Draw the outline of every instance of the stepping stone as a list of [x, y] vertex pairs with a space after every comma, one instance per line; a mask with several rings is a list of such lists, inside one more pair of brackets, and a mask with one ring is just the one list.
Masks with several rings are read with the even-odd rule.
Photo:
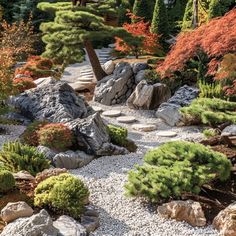
[[157, 133], [157, 136], [162, 137], [173, 137], [177, 136], [177, 133], [172, 131], [161, 131]]
[[95, 112], [100, 112], [98, 113], [103, 112], [103, 109], [100, 107], [94, 106], [92, 107]]
[[77, 82], [68, 84], [76, 91], [81, 91], [85, 89], [89, 89], [90, 91], [92, 84], [91, 82], [85, 82], [81, 81], [81, 82], [79, 81]]
[[135, 124], [131, 126], [133, 127], [132, 128], [139, 131], [148, 132], [152, 131], [157, 129], [156, 125], [148, 124]]
[[85, 82], [92, 82], [93, 78], [87, 78], [89, 77], [85, 78], [87, 77], [82, 77], [78, 78], [78, 81]]
[[117, 110], [109, 110], [102, 113], [103, 116], [112, 117], [117, 117], [121, 115], [121, 111]]
[[132, 116], [120, 116], [122, 117], [118, 117], [117, 120], [118, 122], [123, 123], [132, 123], [136, 121], [136, 118]]

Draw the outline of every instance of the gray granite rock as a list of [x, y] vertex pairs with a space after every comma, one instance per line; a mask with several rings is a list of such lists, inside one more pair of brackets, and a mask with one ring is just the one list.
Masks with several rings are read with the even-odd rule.
[[138, 63], [134, 63], [131, 65], [133, 70], [134, 74], [136, 74], [140, 71], [144, 70], [149, 69], [149, 65], [146, 63], [140, 62], [136, 62]]
[[54, 156], [59, 152], [57, 152], [47, 147], [43, 146], [42, 147], [41, 145], [37, 147], [37, 150], [39, 153], [43, 153], [48, 160], [53, 161]]
[[43, 209], [39, 213], [34, 215], [30, 217], [22, 218], [20, 218], [7, 225], [3, 230], [1, 234], [1, 236], [51, 236], [58, 236], [58, 229], [57, 229], [53, 226], [53, 222], [47, 211]]
[[62, 216], [60, 216], [57, 220], [53, 222], [53, 226], [59, 230], [58, 236], [86, 236], [87, 234], [86, 228], [83, 226], [78, 222], [71, 217], [64, 215]]
[[67, 122], [77, 118], [85, 118], [88, 114], [88, 107], [83, 98], [76, 95], [75, 91], [66, 83], [51, 79], [48, 83], [34, 89], [29, 90], [24, 92], [17, 96], [10, 99], [10, 104], [14, 106], [23, 115], [29, 119], [34, 120], [47, 120], [51, 122]]
[[142, 70], [138, 72], [135, 76], [135, 83], [137, 84], [143, 80], [145, 80], [145, 74], [146, 74], [145, 70]]
[[31, 122], [31, 120], [20, 114], [16, 112], [9, 112], [1, 116], [2, 117], [5, 119], [12, 121], [14, 121], [18, 123], [26, 126], [30, 124]]

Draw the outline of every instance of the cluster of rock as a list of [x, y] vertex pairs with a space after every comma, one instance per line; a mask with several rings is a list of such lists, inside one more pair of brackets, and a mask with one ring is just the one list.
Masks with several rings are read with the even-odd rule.
[[172, 97], [165, 102], [161, 104], [156, 113], [156, 117], [161, 119], [165, 121], [168, 125], [173, 126], [177, 125], [181, 120], [182, 116], [179, 110], [182, 107], [190, 105], [193, 100], [197, 97], [198, 97], [199, 93], [200, 92], [198, 88], [192, 87], [185, 85], [184, 86], [178, 89]]
[[85, 236], [92, 231], [94, 231], [99, 225], [99, 221], [97, 212], [91, 208], [87, 208], [84, 213], [81, 217], [81, 221], [80, 223], [71, 217], [64, 215], [60, 216], [57, 220], [53, 221], [48, 212], [44, 209], [35, 215], [33, 210], [27, 203], [23, 202], [10, 202], [2, 209], [1, 213], [1, 217], [4, 222], [8, 223], [4, 228], [0, 236], [7, 236], [11, 235], [20, 236], [35, 236], [39, 235], [52, 236]]
[[[164, 218], [170, 219], [174, 219], [178, 221], [184, 221], [195, 227], [201, 227], [206, 226], [207, 222], [202, 208], [199, 202], [195, 202], [191, 200], [183, 201], [172, 201], [168, 203], [162, 205], [157, 208], [157, 212]], [[221, 236], [236, 236], [236, 203], [233, 203], [223, 210], [219, 212], [219, 214], [214, 218], [213, 223], [213, 227], [219, 231]]]
[[[12, 97], [9, 102], [14, 108], [18, 110], [21, 116], [23, 115], [28, 120], [46, 120], [53, 123], [58, 123], [58, 122], [67, 124], [71, 129], [76, 137], [78, 149], [83, 151], [90, 155], [100, 156], [107, 155], [118, 155], [126, 154], [128, 151], [124, 148], [111, 144], [107, 128], [98, 112], [97, 113], [84, 101], [83, 97], [77, 95], [75, 91], [67, 84], [50, 78], [43, 80], [36, 88], [24, 92], [15, 97]], [[88, 162], [92, 158], [79, 153], [62, 153], [55, 155], [49, 152], [50, 153], [49, 158], [55, 162], [57, 167], [67, 167], [61, 164], [66, 157], [74, 162], [73, 166], [76, 168]], [[75, 158], [76, 156], [80, 158]]]
[[[125, 102], [130, 96], [134, 90], [138, 82], [135, 78], [139, 77], [138, 73], [148, 68], [148, 65], [145, 63], [135, 63], [132, 65], [126, 62], [122, 62], [115, 65], [110, 62], [106, 62], [110, 64], [109, 75], [105, 77], [97, 83], [94, 93], [94, 100], [102, 104], [107, 105], [112, 105], [119, 104]], [[105, 62], [104, 67], [108, 69], [108, 64], [107, 66]]]

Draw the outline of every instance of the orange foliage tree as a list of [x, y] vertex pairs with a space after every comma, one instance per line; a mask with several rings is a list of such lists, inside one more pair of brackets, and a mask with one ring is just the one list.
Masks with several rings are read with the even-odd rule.
[[206, 24], [201, 26], [193, 31], [181, 33], [177, 38], [176, 42], [166, 57], [163, 63], [157, 67], [157, 71], [164, 77], [169, 77], [175, 72], [179, 71], [183, 71], [186, 67], [186, 63], [190, 61], [190, 60], [199, 56], [199, 53], [203, 52], [209, 57], [208, 72], [213, 75], [216, 71], [218, 63], [226, 53], [236, 53], [236, 32], [235, 28], [236, 22], [236, 9], [232, 9], [229, 13], [222, 17], [213, 19]]
[[158, 41], [159, 39], [159, 35], [150, 32], [150, 23], [144, 21], [144, 18], [136, 16], [130, 12], [128, 12], [127, 15], [131, 20], [132, 23], [127, 23], [123, 24], [123, 28], [128, 34], [121, 38], [122, 37], [115, 37], [116, 41], [115, 45], [115, 49], [126, 54], [130, 54], [135, 55], [136, 59], [137, 57], [145, 53], [150, 54], [155, 54], [159, 52], [160, 52], [160, 48], [161, 48]]

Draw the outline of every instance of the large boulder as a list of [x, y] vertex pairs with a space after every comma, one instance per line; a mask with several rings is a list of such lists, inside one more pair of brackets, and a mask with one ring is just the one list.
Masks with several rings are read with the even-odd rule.
[[191, 225], [194, 226], [205, 226], [206, 224], [206, 219], [203, 211], [201, 206], [199, 202], [195, 202], [191, 200], [187, 200], [189, 201], [174, 201], [164, 204], [163, 205], [158, 207], [157, 211], [163, 218], [167, 218], [174, 219], [178, 221], [185, 221]]
[[109, 155], [115, 155], [126, 154], [127, 150], [124, 148], [119, 147], [110, 143], [110, 139], [109, 135], [107, 131], [107, 128], [98, 112], [84, 119], [76, 119], [72, 121], [67, 123], [68, 127], [72, 130], [77, 140], [77, 144], [79, 148], [79, 149], [84, 151], [88, 154], [100, 156]]
[[129, 63], [123, 62], [117, 64], [114, 71], [112, 75], [107, 76], [97, 83], [94, 94], [94, 100], [105, 105], [110, 105], [117, 104], [127, 101], [125, 100], [129, 97], [133, 90], [135, 85], [133, 73], [133, 71]]
[[60, 216], [57, 220], [53, 222], [54, 227], [58, 229], [59, 231], [59, 232], [58, 236], [87, 236], [87, 233], [86, 228], [72, 218], [68, 216], [64, 215], [62, 216]]
[[199, 89], [197, 88], [184, 85], [184, 86], [178, 89], [175, 93], [168, 101], [162, 104], [161, 104], [156, 113], [156, 118], [160, 118], [168, 124], [168, 125], [173, 126], [177, 125], [181, 120], [182, 116], [179, 110], [182, 107], [190, 105], [193, 100], [199, 95]]
[[107, 75], [111, 75], [113, 72], [115, 68], [115, 63], [111, 60], [108, 61], [102, 66]]
[[10, 104], [14, 106], [18, 110], [26, 117], [32, 120], [47, 120], [51, 122], [67, 122], [77, 118], [83, 118], [87, 116], [90, 110], [88, 106], [82, 97], [76, 95], [75, 91], [66, 83], [61, 82], [56, 80], [51, 79], [41, 86], [24, 92], [17, 96], [10, 99]]
[[213, 227], [220, 231], [220, 235], [225, 236], [235, 236], [236, 234], [236, 202], [233, 203], [219, 213], [214, 219], [213, 222]]
[[171, 96], [171, 92], [169, 88], [164, 84], [160, 83], [157, 83], [153, 85], [149, 84], [144, 80], [139, 83], [134, 91], [128, 99], [127, 102], [128, 107], [134, 109], [155, 109], [159, 107], [161, 103], [162, 103], [168, 100]]
[[7, 225], [3, 230], [0, 236], [40, 236], [38, 235], [47, 236], [58, 236], [58, 229], [57, 229], [53, 226], [53, 222], [51, 218], [47, 212], [43, 209], [37, 214], [30, 217], [22, 218], [20, 218]]
[[3, 220], [3, 221], [8, 223], [13, 221], [19, 218], [25, 217], [29, 217], [33, 215], [33, 209], [26, 203], [22, 201], [18, 202], [9, 202], [1, 211], [1, 217]]

